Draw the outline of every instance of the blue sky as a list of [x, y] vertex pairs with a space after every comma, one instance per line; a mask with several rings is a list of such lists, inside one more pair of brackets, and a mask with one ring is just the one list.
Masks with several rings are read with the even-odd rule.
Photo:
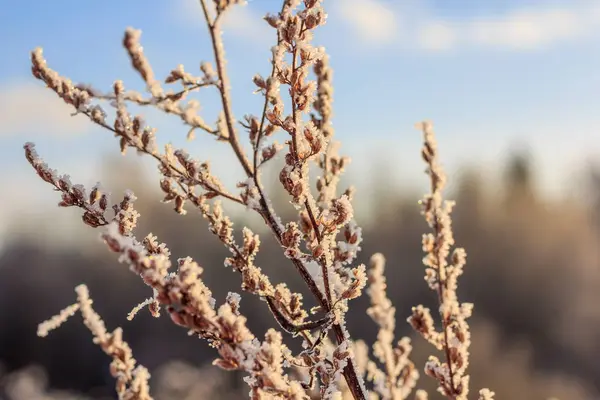
[[[571, 187], [570, 176], [589, 159], [600, 157], [600, 0], [329, 0], [324, 3], [329, 14], [328, 23], [318, 31], [314, 41], [328, 49], [334, 70], [336, 135], [344, 144], [341, 151], [354, 157], [349, 173], [358, 178], [358, 190], [372, 178], [372, 165], [381, 158], [396, 162], [396, 168], [389, 173], [393, 184], [401, 183], [423, 188], [425, 182], [419, 157], [420, 135], [412, 126], [421, 119], [433, 119], [440, 142], [442, 156], [452, 177], [464, 165], [476, 165], [484, 171], [496, 172], [510, 149], [517, 145], [527, 145], [534, 156], [544, 192], [556, 194]], [[196, 72], [200, 60], [212, 60], [207, 34], [196, 0], [142, 0], [89, 2], [65, 0], [58, 2], [19, 0], [0, 7], [0, 39], [4, 55], [0, 68], [0, 167], [12, 173], [2, 176], [3, 185], [23, 187], [29, 202], [44, 204], [52, 194], [44, 184], [36, 180], [23, 159], [21, 147], [25, 141], [36, 141], [40, 154], [54, 167], [80, 181], [95, 183], [94, 171], [104, 154], [117, 151], [117, 143], [111, 135], [92, 127], [80, 117], [70, 118], [68, 108], [30, 76], [28, 51], [40, 45], [50, 66], [75, 81], [91, 83], [106, 90], [116, 78], [124, 79], [126, 87], [142, 90], [139, 78], [132, 72], [121, 44], [123, 30], [129, 25], [143, 30], [142, 43], [157, 75], [161, 78], [179, 63]], [[236, 116], [260, 112], [260, 98], [252, 93], [251, 77], [258, 72], [268, 74], [268, 57], [274, 34], [259, 17], [279, 9], [279, 0], [250, 0], [247, 6], [236, 8], [227, 19], [224, 29]], [[211, 158], [226, 182], [235, 182], [240, 170], [232, 168], [229, 149], [204, 137], [186, 146], [199, 158]], [[186, 130], [177, 120], [144, 110], [150, 124], [159, 128], [161, 140], [183, 145]], [[27, 203], [21, 194], [4, 192], [0, 198], [10, 213]], [[215, 97], [205, 93], [200, 97], [206, 119], [212, 121], [216, 112]]]

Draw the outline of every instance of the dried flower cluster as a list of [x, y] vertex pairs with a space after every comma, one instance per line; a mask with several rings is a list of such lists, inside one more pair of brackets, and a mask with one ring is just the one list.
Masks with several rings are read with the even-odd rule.
[[90, 298], [87, 286], [80, 285], [75, 288], [77, 295], [77, 303], [69, 306], [64, 309], [57, 315], [48, 320], [41, 323], [38, 328], [38, 336], [45, 337], [52, 330], [58, 327], [78, 311], [82, 314], [84, 323], [94, 337], [94, 342], [108, 355], [113, 359], [110, 365], [110, 373], [116, 380], [116, 391], [120, 399], [127, 400], [153, 400], [150, 395], [148, 382], [150, 375], [147, 369], [140, 365], [136, 366], [136, 361], [128, 344], [122, 339], [122, 329], [118, 328], [111, 332], [107, 332], [104, 322], [91, 306], [93, 302]]
[[[383, 255], [372, 256], [370, 269], [355, 263], [362, 240], [362, 231], [353, 217], [353, 187], [340, 192], [337, 185], [349, 159], [338, 154], [339, 142], [333, 141], [332, 112], [332, 72], [324, 49], [311, 46], [313, 31], [327, 21], [321, 0], [285, 0], [279, 13], [266, 15], [265, 20], [276, 32], [277, 44], [272, 48], [271, 73], [266, 77], [256, 74], [253, 81], [264, 100], [261, 116], [245, 115], [242, 121], [233, 116], [221, 28], [222, 16], [240, 0], [200, 0], [213, 46], [215, 66], [203, 61], [198, 77], [178, 65], [164, 80], [164, 84], [181, 84], [181, 91], [167, 90], [153, 72], [140, 44], [140, 31], [127, 29], [122, 41], [133, 66], [145, 83], [148, 95], [126, 90], [123, 82], [118, 80], [106, 94], [88, 85], [75, 84], [48, 67], [39, 48], [31, 53], [33, 75], [90, 121], [114, 133], [122, 153], [129, 147], [156, 160], [161, 177], [158, 184], [166, 203], [173, 203], [176, 213], [185, 214], [187, 208], [196, 208], [207, 222], [210, 230], [231, 253], [223, 263], [240, 274], [241, 289], [262, 299], [283, 331], [303, 340], [303, 351], [295, 355], [283, 343], [283, 333], [270, 329], [261, 342], [249, 329], [241, 310], [239, 295], [231, 292], [219, 307], [202, 278], [203, 268], [189, 257], [179, 258], [173, 269], [170, 250], [151, 233], [139, 242], [133, 234], [139, 215], [133, 207], [136, 197], [127, 192], [121, 202], [111, 205], [109, 195], [98, 184], [89, 191], [53, 171], [38, 157], [32, 143], [24, 145], [26, 157], [39, 176], [61, 193], [60, 207], [80, 207], [84, 223], [100, 230], [105, 245], [152, 289], [152, 296], [135, 307], [129, 318], [146, 307], [156, 318], [164, 308], [174, 323], [186, 328], [189, 333], [207, 341], [219, 353], [213, 364], [225, 369], [245, 371], [251, 399], [306, 399], [317, 394], [322, 398], [355, 398], [408, 399], [420, 375], [410, 358], [411, 344], [406, 336], [394, 343], [395, 310], [387, 296]], [[430, 124], [424, 124], [425, 142], [423, 153], [432, 182], [432, 193], [423, 200], [423, 212], [434, 233], [423, 236], [427, 283], [439, 296], [442, 331], [437, 331], [428, 308], [415, 307], [409, 322], [423, 337], [445, 353], [445, 363], [432, 356], [424, 371], [438, 380], [440, 392], [450, 399], [467, 399], [469, 384], [466, 368], [468, 364], [469, 329], [466, 321], [473, 307], [456, 299], [457, 280], [465, 263], [465, 251], [456, 248], [447, 262], [453, 244], [449, 204], [441, 201], [444, 177], [437, 161], [437, 152]], [[167, 145], [162, 152], [155, 142], [156, 131], [127, 110], [129, 104], [154, 107], [179, 118], [189, 127], [188, 138], [200, 129], [229, 146], [247, 175], [237, 184], [238, 193], [229, 191], [213, 173], [208, 162], [195, 159], [184, 150]], [[79, 309], [96, 342], [114, 359], [111, 371], [117, 380], [117, 392], [121, 399], [148, 399], [148, 371], [137, 366], [119, 330], [109, 335], [93, 310], [84, 285], [77, 288], [78, 302], [39, 327], [41, 337]], [[222, 200], [238, 203], [259, 214], [319, 305], [307, 311], [302, 294], [293, 292], [283, 283], [273, 283], [255, 262], [261, 238], [247, 227], [241, 229], [242, 241], [236, 243], [233, 223], [221, 207]], [[360, 296], [368, 282], [371, 305], [367, 312], [380, 329], [372, 350], [375, 360], [370, 360], [365, 343], [353, 340], [344, 325], [351, 300]], [[261, 170], [279, 153], [286, 161], [278, 176], [297, 211], [297, 220], [282, 222], [262, 187]], [[216, 89], [222, 110], [215, 124], [208, 123], [199, 115], [200, 103], [186, 99], [188, 94], [209, 87]], [[245, 153], [236, 124], [247, 132], [252, 156]], [[315, 183], [309, 181], [309, 169], [314, 165], [322, 171]], [[107, 101], [114, 110], [115, 119], [110, 119], [100, 103]], [[281, 87], [290, 95], [290, 108], [285, 110]], [[493, 391], [481, 390], [479, 399], [493, 399]], [[414, 399], [427, 399], [427, 394], [420, 389], [413, 394]], [[285, 138], [282, 145], [273, 139], [277, 132]], [[302, 373], [301, 381], [289, 372], [293, 369]], [[365, 380], [372, 383], [371, 392]]]
[[385, 261], [383, 255], [378, 253], [371, 257], [371, 268], [369, 272], [369, 279], [370, 287], [368, 291], [371, 301], [371, 306], [366, 313], [375, 321], [380, 328], [378, 333], [377, 340], [373, 345], [373, 352], [378, 361], [384, 366], [384, 370], [378, 368], [375, 362], [369, 361], [367, 365], [368, 374], [375, 384], [375, 391], [384, 399], [406, 399], [416, 384], [419, 376], [414, 364], [409, 358], [412, 349], [409, 337], [402, 337], [394, 347], [393, 343], [395, 324], [395, 309], [386, 294], [386, 279], [383, 274]]
[[[443, 201], [442, 192], [446, 182], [446, 177], [439, 163], [437, 147], [431, 122], [423, 122], [417, 126], [423, 131], [424, 143], [421, 154], [427, 165], [427, 173], [430, 177], [431, 193], [426, 195], [421, 202], [423, 214], [433, 233], [423, 235], [423, 250], [426, 254], [423, 262], [426, 267], [425, 279], [429, 287], [437, 293], [439, 304], [439, 313], [441, 321], [441, 332], [436, 330], [430, 310], [420, 305], [412, 308], [412, 314], [408, 321], [422, 336], [439, 350], [443, 350], [446, 361], [442, 363], [436, 356], [431, 356], [425, 367], [425, 373], [439, 381], [438, 391], [449, 398], [460, 400], [466, 400], [469, 392], [469, 377], [466, 373], [468, 363], [470, 340], [470, 333], [467, 319], [472, 315], [473, 303], [460, 303], [457, 298], [458, 278], [463, 272], [463, 268], [466, 262], [466, 251], [461, 248], [456, 248], [450, 253], [451, 247], [455, 244], [451, 225], [452, 221], [450, 215], [454, 202]], [[480, 391], [479, 399], [493, 399], [493, 392], [485, 389]]]

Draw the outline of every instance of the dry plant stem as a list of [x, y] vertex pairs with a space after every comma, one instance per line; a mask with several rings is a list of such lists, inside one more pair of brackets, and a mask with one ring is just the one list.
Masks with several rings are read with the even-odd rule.
[[[319, 260], [321, 265], [323, 277], [325, 293], [330, 308], [333, 304], [333, 302], [326, 262], [323, 260]], [[310, 203], [307, 197], [304, 203], [306, 209], [318, 242], [321, 243], [322, 240], [318, 224]], [[295, 99], [295, 89], [294, 85], [291, 85], [292, 112], [294, 124], [297, 126], [299, 121], [301, 118], [301, 112], [298, 108]], [[297, 70], [297, 48], [294, 48], [292, 58], [292, 76], [296, 74]], [[295, 133], [292, 137], [294, 153], [297, 162], [299, 162], [298, 155], [298, 147]], [[305, 29], [303, 21], [300, 28], [301, 33]], [[302, 170], [299, 171], [301, 178], [302, 176]]]
[[403, 337], [393, 345], [396, 325], [396, 309], [392, 304], [386, 293], [388, 286], [384, 273], [385, 265], [385, 257], [378, 252], [371, 257], [371, 266], [368, 274], [370, 286], [367, 292], [370, 298], [371, 305], [367, 310], [367, 314], [380, 327], [376, 340], [372, 347], [374, 355], [385, 370], [380, 369], [375, 362], [368, 361], [366, 367], [369, 377], [375, 384], [375, 391], [380, 395], [382, 400], [406, 400], [418, 381], [419, 374], [409, 357], [412, 351], [411, 340], [407, 337]]
[[[254, 171], [253, 178], [260, 195], [259, 201], [262, 209], [260, 213], [263, 218], [275, 235], [277, 240], [281, 245], [281, 239], [282, 233], [277, 223], [269, 206], [265, 200], [264, 190], [260, 179], [260, 175], [258, 171], [259, 147], [265, 127], [267, 108], [268, 110], [268, 97], [266, 95], [261, 116], [261, 120], [254, 148], [253, 157], [253, 163]], [[320, 305], [327, 310], [330, 307], [325, 307], [325, 300], [321, 291], [318, 287], [302, 262], [297, 259], [293, 259], [292, 261], [313, 294], [318, 300]], [[310, 212], [310, 217], [320, 242], [320, 233], [316, 226], [316, 221], [311, 209]], [[270, 77], [274, 78], [276, 71], [275, 59], [273, 59]], [[281, 39], [278, 32], [278, 45]], [[330, 298], [326, 300], [331, 304]], [[285, 1], [282, 10], [285, 6]]]
[[445, 362], [441, 362], [437, 357], [431, 355], [425, 369], [426, 373], [439, 381], [438, 391], [449, 399], [458, 400], [466, 400], [469, 392], [469, 377], [466, 373], [469, 358], [470, 334], [467, 320], [472, 314], [473, 304], [460, 302], [457, 296], [458, 278], [463, 272], [463, 268], [466, 262], [466, 253], [463, 248], [456, 247], [453, 235], [451, 213], [454, 202], [444, 200], [442, 194], [446, 181], [446, 177], [440, 164], [435, 137], [431, 123], [426, 121], [418, 125], [423, 132], [424, 142], [421, 155], [428, 167], [426, 171], [430, 178], [431, 189], [421, 202], [422, 214], [433, 232], [423, 235], [423, 249], [426, 254], [423, 262], [426, 267], [425, 279], [429, 287], [437, 293], [439, 307], [438, 308], [443, 332], [436, 331], [430, 312], [421, 305], [413, 308], [413, 315], [408, 319], [412, 326], [427, 340], [444, 353]]
[[[104, 122], [101, 122], [94, 119], [89, 111], [80, 111], [85, 115], [93, 122], [114, 133], [118, 135], [119, 133], [115, 128]], [[224, 191], [219, 190], [215, 187], [210, 187], [210, 189], [219, 195], [232, 201], [239, 204], [243, 204], [243, 201], [239, 198], [232, 195]], [[136, 149], [154, 158], [159, 162], [161, 162], [160, 154], [153, 153], [141, 148]], [[180, 176], [186, 176], [186, 172], [179, 169], [175, 166], [169, 163], [168, 167]], [[201, 185], [200, 181], [195, 183], [198, 185]], [[206, 182], [201, 184], [207, 186]]]
[[[200, 0], [204, 15], [208, 25], [216, 63], [218, 76], [220, 81], [219, 85], [219, 89], [225, 115], [226, 122], [229, 132], [229, 142], [236, 155], [243, 167], [248, 177], [254, 177], [256, 183], [258, 179], [256, 171], [257, 165], [257, 153], [254, 157], [254, 168], [251, 167], [241, 147], [238, 136], [233, 127], [234, 121], [233, 115], [231, 111], [231, 102], [228, 88], [229, 84], [229, 79], [224, 66], [225, 61], [224, 59], [223, 44], [219, 30], [219, 15], [212, 20], [205, 0]], [[300, 260], [293, 260], [295, 266], [321, 305], [325, 306], [323, 296], [320, 290], [312, 277]], [[259, 188], [261, 196], [260, 202], [262, 209], [261, 214], [275, 234], [278, 241], [281, 245], [281, 239], [282, 233], [271, 212], [265, 200], [263, 192]], [[263, 126], [266, 112], [266, 106], [267, 102], [265, 102], [265, 109], [263, 113]], [[323, 307], [328, 311], [330, 307]], [[264, 130], [260, 129], [259, 134]]]
[[[359, 381], [353, 359], [349, 358], [347, 365], [343, 368], [343, 373], [347, 383], [353, 396], [357, 400], [366, 400], [366, 396], [359, 382]], [[341, 327], [336, 324], [333, 328], [338, 344], [343, 342], [345, 339], [344, 334]]]
[[[265, 197], [261, 181], [260, 182], [259, 166], [258, 162], [259, 156], [260, 145], [265, 126], [267, 109], [269, 103], [267, 94], [265, 94], [265, 99], [261, 116], [261, 120], [257, 135], [253, 153], [253, 165], [254, 173], [253, 178], [260, 195], [260, 203], [263, 210], [263, 218], [265, 219], [269, 226], [278, 228], [275, 233], [279, 238], [281, 234], [274, 219], [271, 211], [268, 205], [265, 201]], [[273, 79], [276, 71], [276, 65], [274, 57], [271, 62], [272, 68], [269, 78]], [[281, 37], [278, 31], [277, 38], [278, 45], [281, 41]], [[281, 10], [283, 11], [285, 4], [285, 2]]]
[[[450, 377], [450, 386], [453, 392], [457, 391], [454, 384], [454, 376], [452, 364], [453, 364], [451, 357], [450, 350], [448, 334], [448, 325], [446, 319], [440, 309], [439, 315], [442, 323], [444, 342], [444, 351], [446, 362], [448, 365]], [[441, 305], [443, 301], [444, 291], [443, 287], [445, 284], [445, 273], [443, 268], [440, 268], [438, 276], [438, 287], [437, 291], [438, 299], [438, 303]], [[436, 226], [436, 235], [441, 234], [437, 228], [439, 225], [439, 221], [436, 220], [435, 224]], [[438, 252], [437, 261], [441, 267], [441, 259]]]
[[[205, 0], [200, 0], [204, 15], [208, 25], [216, 63], [218, 76], [220, 81], [219, 88], [225, 115], [226, 122], [229, 132], [229, 142], [236, 155], [243, 167], [248, 177], [253, 177], [260, 192], [260, 202], [262, 209], [260, 213], [276, 236], [277, 241], [281, 244], [282, 233], [266, 201], [262, 188], [259, 184], [259, 180], [257, 171], [258, 155], [256, 149], [254, 156], [254, 168], [251, 167], [240, 145], [237, 133], [233, 130], [234, 119], [231, 110], [231, 103], [228, 89], [229, 79], [224, 66], [224, 59], [223, 44], [219, 30], [219, 15], [212, 21]], [[320, 305], [325, 306], [324, 302], [323, 295], [312, 277], [304, 265], [300, 260], [293, 260], [294, 265], [301, 275], [303, 279], [308, 285], [313, 295], [318, 298]], [[259, 131], [259, 135], [262, 134], [268, 101], [266, 99], [263, 114], [262, 127]], [[273, 65], [272, 76], [275, 71], [275, 66]], [[328, 312], [330, 307], [324, 307]]]
[[38, 325], [38, 336], [43, 337], [47, 336], [49, 332], [57, 328], [77, 311], [81, 314], [85, 324], [94, 337], [94, 341], [112, 360], [110, 367], [110, 373], [116, 380], [115, 388], [119, 399], [124, 400], [153, 400], [149, 392], [149, 382], [150, 374], [146, 368], [139, 364], [133, 356], [130, 346], [122, 339], [122, 328], [117, 328], [112, 332], [108, 332], [102, 319], [93, 308], [88, 289], [86, 285], [78, 285], [75, 290], [77, 294], [77, 302], [61, 311], [49, 320], [43, 322]]
[[[448, 323], [440, 308], [439, 313], [442, 324], [444, 345], [443, 344], [446, 361], [448, 365], [450, 377], [450, 387], [454, 393], [456, 390], [454, 383], [453, 363], [451, 358], [448, 331]], [[444, 297], [444, 289], [446, 282], [446, 271], [441, 257], [441, 253], [437, 251], [436, 258], [439, 269], [437, 276], [437, 290], [438, 302], [441, 307]], [[435, 163], [437, 154], [432, 149], [431, 153], [435, 155], [428, 160], [428, 167], [431, 175], [430, 184], [431, 193], [433, 194], [439, 191], [439, 186], [437, 182], [439, 181], [440, 177], [435, 174], [438, 169], [434, 164]], [[441, 228], [442, 224], [437, 213], [435, 213], [434, 228], [434, 233], [436, 236], [443, 235]], [[428, 146], [427, 141], [424, 146]]]
[[[333, 303], [329, 281], [329, 276], [326, 263], [320, 260], [324, 283], [325, 293], [325, 297], [314, 281], [314, 280], [300, 260], [292, 259], [294, 264], [319, 302], [321, 306], [326, 312], [330, 312], [333, 305]], [[349, 359], [347, 364], [344, 368], [343, 373], [352, 394], [355, 399], [367, 399], [359, 382], [353, 359]], [[281, 233], [278, 226], [275, 222], [265, 201], [258, 179], [258, 173], [256, 173], [257, 155], [255, 150], [254, 160], [255, 164], [255, 182], [260, 191], [261, 197], [261, 203], [265, 219], [280, 241]], [[318, 241], [321, 242], [321, 237], [317, 222], [312, 209], [308, 200], [304, 202], [306, 208]], [[295, 125], [297, 124], [300, 114], [295, 102], [294, 89], [293, 84], [291, 88], [292, 109], [292, 113]], [[341, 326], [334, 324], [333, 329], [337, 343], [341, 344], [346, 338]], [[259, 131], [257, 137], [257, 149], [264, 127], [268, 100], [266, 97]], [[297, 69], [297, 50], [294, 48], [292, 69], [295, 73]], [[297, 149], [296, 136], [292, 135], [294, 154], [297, 158]], [[271, 74], [272, 77], [276, 70], [273, 59], [273, 68]], [[301, 29], [305, 29], [303, 23]]]
[[[229, 142], [237, 157], [244, 169], [248, 177], [253, 177], [260, 191], [260, 202], [262, 209], [260, 213], [276, 236], [277, 240], [281, 244], [282, 233], [274, 217], [265, 200], [264, 194], [260, 185], [257, 170], [258, 157], [256, 149], [254, 155], [254, 168], [251, 167], [241, 147], [237, 133], [233, 130], [234, 120], [231, 110], [231, 103], [228, 89], [229, 81], [227, 73], [224, 66], [225, 61], [224, 59], [223, 44], [219, 30], [219, 15], [212, 20], [205, 0], [200, 0], [204, 15], [208, 25], [220, 82], [218, 86], [224, 110], [226, 123], [229, 131]], [[300, 260], [293, 260], [296, 267], [308, 285], [311, 291], [323, 307], [323, 295], [310, 274], [304, 265]], [[262, 127], [259, 131], [259, 136], [264, 128], [264, 123], [268, 101], [265, 100], [262, 123]], [[273, 66], [272, 76], [275, 71], [275, 66]], [[325, 307], [327, 311], [331, 307]]]
[[[141, 99], [126, 95], [125, 93], [124, 97], [125, 99], [141, 106], [154, 106], [167, 100], [179, 99], [190, 93], [207, 86], [217, 86], [216, 82], [203, 82], [185, 88], [178, 92], [168, 94], [161, 98], [155, 99]], [[102, 94], [94, 93], [93, 97], [100, 100], [108, 100], [112, 101], [116, 100], [116, 96], [112, 94]], [[218, 131], [213, 129], [206, 124], [203, 124], [198, 127], [213, 135], [217, 135]]]
[[231, 105], [229, 89], [229, 78], [224, 67], [225, 59], [222, 40], [220, 33], [220, 13], [212, 21], [206, 4], [206, 0], [199, 0], [209, 29], [219, 80], [218, 88], [219, 90], [226, 122], [229, 133], [228, 140], [237, 157], [240, 161], [248, 177], [253, 177], [254, 171], [242, 148], [234, 128], [234, 120]]
[[[248, 177], [253, 177], [259, 189], [261, 197], [259, 201], [262, 207], [261, 214], [275, 235], [277, 240], [281, 244], [282, 233], [269, 208], [258, 180], [257, 165], [257, 152], [255, 148], [254, 161], [254, 168], [250, 167], [249, 163], [239, 143], [239, 139], [233, 128], [233, 119], [228, 88], [229, 81], [224, 66], [223, 44], [219, 32], [219, 15], [211, 23], [211, 20], [205, 0], [199, 0], [208, 25], [211, 37], [217, 70], [220, 81], [219, 88], [224, 109], [225, 117], [229, 132], [229, 141], [236, 155], [242, 164]], [[292, 261], [313, 294], [317, 299], [322, 308], [329, 314], [333, 303], [327, 268], [325, 263], [321, 262], [323, 272], [325, 291], [325, 297], [300, 259], [293, 259]], [[357, 377], [353, 360], [349, 359], [344, 371], [344, 376], [355, 400], [367, 399]], [[305, 204], [316, 234], [319, 239], [320, 235], [314, 213], [307, 200]], [[343, 343], [346, 338], [340, 325], [335, 324], [333, 328], [338, 345]], [[267, 105], [267, 99], [265, 105], [259, 135], [262, 134]], [[294, 101], [293, 104], [294, 109], [293, 114], [295, 122], [297, 122], [298, 112]], [[294, 53], [294, 71], [296, 68], [296, 53]], [[275, 71], [275, 66], [273, 66], [272, 76]]]
[[[264, 189], [260, 180], [259, 167], [259, 162], [258, 164], [260, 144], [264, 131], [268, 106], [268, 96], [265, 96], [260, 125], [258, 131], [253, 153], [253, 174], [247, 175], [252, 177], [259, 192], [260, 197], [259, 202], [261, 206], [260, 214], [276, 236], [277, 241], [281, 244], [281, 239], [282, 233], [269, 206], [265, 200]], [[313, 295], [317, 298], [319, 302], [326, 310], [331, 307], [325, 307], [323, 295], [304, 265], [300, 260], [294, 259], [293, 263], [308, 285]], [[309, 215], [319, 242], [321, 241], [321, 236], [313, 211], [306, 202], [306, 204]], [[222, 65], [221, 57], [224, 57], [222, 53], [217, 51], [220, 46], [214, 46], [217, 66]], [[200, 0], [207, 21], [210, 27], [210, 18], [204, 0]], [[211, 35], [213, 42], [220, 39], [212, 28], [210, 28]], [[276, 68], [275, 61], [273, 58], [272, 63], [271, 78], [275, 77]], [[332, 304], [330, 291], [327, 291], [327, 300], [328, 304]], [[232, 124], [230, 116], [226, 116], [228, 126]], [[230, 137], [236, 136], [235, 143], [239, 142], [237, 138], [237, 134], [230, 133]], [[236, 152], [241, 163], [244, 164], [244, 159], [240, 157], [237, 151]], [[296, 58], [294, 53], [294, 71], [296, 68]], [[278, 32], [278, 44], [282, 41]], [[328, 282], [328, 276], [324, 273], [325, 278]], [[221, 92], [223, 96], [227, 96], [227, 93]], [[281, 10], [285, 9], [285, 1]], [[294, 117], [296, 121], [296, 113], [294, 110]], [[223, 103], [227, 101], [224, 98]], [[295, 111], [295, 103], [293, 99]]]

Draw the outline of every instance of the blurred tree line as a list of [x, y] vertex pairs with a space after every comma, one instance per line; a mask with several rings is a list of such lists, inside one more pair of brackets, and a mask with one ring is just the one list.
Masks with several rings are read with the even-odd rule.
[[[600, 290], [600, 164], [587, 172], [585, 199], [568, 196], [559, 200], [543, 198], [538, 193], [531, 161], [526, 152], [516, 152], [507, 159], [501, 188], [491, 184], [491, 179], [474, 168], [463, 169], [447, 197], [457, 201], [453, 219], [457, 244], [467, 249], [468, 261], [458, 292], [463, 300], [476, 303], [471, 325], [473, 338], [471, 366], [472, 388], [491, 387], [500, 399], [545, 399], [551, 396], [571, 400], [598, 398], [600, 394]], [[112, 398], [113, 381], [108, 372], [108, 358], [96, 347], [78, 317], [44, 339], [36, 338], [36, 325], [74, 301], [73, 287], [82, 282], [89, 285], [96, 310], [104, 317], [109, 330], [121, 325], [137, 359], [153, 372], [152, 384], [157, 399], [244, 398], [247, 391], [239, 375], [220, 371], [208, 365], [215, 353], [205, 343], [190, 337], [167, 318], [153, 319], [145, 310], [130, 322], [125, 319], [129, 310], [151, 295], [148, 288], [94, 238], [97, 232], [78, 224], [78, 210], [58, 210], [69, 229], [47, 225], [43, 217], [28, 221], [26, 216], [15, 216], [13, 234], [0, 254], [0, 363], [5, 371], [0, 386], [7, 397], [35, 398], [24, 388], [22, 371], [29, 371], [30, 386], [47, 384], [50, 389], [81, 392], [92, 398]], [[397, 309], [397, 335], [413, 334], [405, 321], [413, 305], [423, 303], [432, 308], [437, 303], [423, 281], [421, 236], [427, 229], [416, 202], [422, 196], [415, 191], [381, 190], [386, 183], [375, 180], [371, 188], [358, 188], [372, 192], [371, 216], [367, 222], [356, 216], [365, 238], [359, 262], [366, 263], [373, 252], [382, 252], [387, 259], [388, 294]], [[141, 171], [140, 165], [110, 158], [102, 182], [117, 198], [124, 188], [132, 188], [138, 197], [137, 208], [141, 214], [138, 238], [152, 232], [169, 246], [174, 257], [191, 256], [205, 268], [205, 279], [219, 304], [230, 290], [239, 292], [239, 276], [222, 265], [227, 252], [208, 231], [206, 223], [196, 211], [185, 217], [177, 216], [170, 205], [161, 204], [156, 181]], [[287, 281], [294, 290], [305, 291], [304, 283], [299, 280], [268, 233], [262, 233], [262, 249], [256, 262], [269, 274], [273, 282]], [[377, 330], [366, 314], [367, 296], [353, 302], [348, 327], [354, 338], [373, 342]], [[242, 312], [248, 317], [250, 326], [258, 336], [276, 325], [264, 304], [255, 298], [243, 295]], [[285, 220], [295, 216], [275, 178], [268, 192]], [[420, 370], [431, 349], [419, 338], [414, 338], [415, 356]], [[243, 211], [235, 219], [235, 226], [249, 225], [260, 233], [261, 220]], [[423, 375], [419, 387], [432, 389], [431, 380]], [[57, 394], [54, 399], [76, 398]], [[53, 240], [39, 240], [46, 235], [53, 235]]]

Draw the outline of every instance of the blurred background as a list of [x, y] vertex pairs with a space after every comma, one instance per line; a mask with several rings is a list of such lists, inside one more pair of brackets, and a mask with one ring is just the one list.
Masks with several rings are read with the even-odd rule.
[[[315, 44], [327, 47], [334, 72], [334, 125], [342, 153], [353, 158], [340, 187], [356, 186], [356, 219], [365, 237], [359, 261], [366, 263], [374, 252], [385, 253], [389, 295], [397, 309], [397, 336], [413, 334], [405, 321], [413, 304], [436, 304], [423, 279], [421, 236], [427, 229], [417, 203], [428, 186], [420, 156], [421, 135], [412, 125], [422, 119], [433, 119], [449, 181], [447, 197], [457, 201], [453, 222], [458, 245], [466, 247], [468, 262], [458, 290], [461, 300], [475, 303], [471, 364], [472, 388], [491, 387], [500, 399], [599, 399], [600, 395], [600, 137], [600, 2], [596, 0], [333, 0], [327, 1], [328, 23], [315, 34]], [[155, 319], [143, 312], [130, 322], [125, 319], [131, 308], [150, 295], [143, 283], [112, 255], [98, 239], [99, 232], [82, 225], [79, 210], [57, 208], [59, 197], [35, 175], [23, 156], [22, 143], [32, 140], [49, 165], [89, 188], [99, 180], [116, 198], [127, 188], [134, 190], [141, 215], [137, 237], [152, 232], [169, 245], [174, 257], [193, 256], [205, 269], [205, 280], [220, 303], [229, 291], [240, 291], [238, 277], [222, 265], [227, 253], [196, 212], [182, 218], [160, 201], [156, 166], [147, 158], [118, 154], [118, 141], [77, 115], [30, 75], [29, 51], [42, 45], [49, 66], [74, 80], [108, 91], [114, 79], [123, 79], [127, 88], [143, 91], [143, 84], [131, 69], [120, 39], [126, 26], [143, 29], [142, 43], [158, 77], [163, 77], [180, 63], [194, 74], [201, 60], [212, 60], [210, 43], [196, 0], [79, 2], [68, 0], [59, 3], [24, 0], [0, 6], [0, 41], [4, 57], [0, 67], [0, 263], [0, 399], [114, 399], [114, 383], [108, 371], [109, 359], [95, 346], [78, 316], [45, 339], [36, 337], [36, 325], [75, 300], [74, 286], [85, 282], [109, 330], [121, 325], [137, 359], [151, 371], [153, 395], [158, 399], [245, 399], [247, 390], [239, 374], [222, 372], [210, 365], [215, 351], [163, 318]], [[224, 32], [236, 116], [261, 113], [262, 102], [250, 79], [256, 73], [269, 74], [268, 56], [275, 36], [260, 16], [280, 9], [279, 0], [253, 0], [226, 16]], [[187, 148], [194, 157], [211, 160], [215, 172], [231, 190], [244, 175], [229, 147], [199, 134], [192, 143], [185, 140], [187, 131], [180, 121], [148, 109], [130, 109], [158, 129], [159, 142]], [[237, 228], [245, 225], [262, 234], [263, 245], [257, 262], [275, 282], [286, 281], [297, 290], [305, 289], [257, 217], [240, 208], [228, 207]], [[353, 337], [372, 342], [377, 330], [365, 313], [368, 298], [353, 301], [348, 326]], [[282, 160], [275, 160], [264, 174], [271, 198], [285, 221], [295, 217], [277, 178]], [[275, 323], [259, 300], [243, 295], [242, 309], [258, 337]], [[219, 106], [213, 91], [198, 94], [205, 120], [216, 121]], [[414, 358], [421, 369], [432, 348], [416, 336]], [[432, 379], [422, 376], [419, 387], [432, 389]]]

